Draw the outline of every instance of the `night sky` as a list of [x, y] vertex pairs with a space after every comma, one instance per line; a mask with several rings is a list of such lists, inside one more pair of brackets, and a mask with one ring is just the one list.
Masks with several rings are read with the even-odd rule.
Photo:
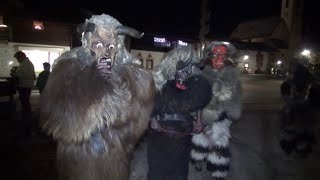
[[[19, 0], [24, 3], [24, 11], [31, 13], [33, 16], [44, 19], [61, 20], [76, 23], [83, 22], [84, 18], [89, 18], [91, 13], [96, 14], [105, 13], [113, 16], [126, 25], [134, 27], [142, 31], [149, 33], [161, 34], [186, 37], [189, 38], [197, 38], [200, 29], [201, 5], [201, 0], [117, 0], [95, 0], [85, 1], [57, 0], [48, 2], [36, 0]], [[209, 8], [212, 11], [211, 16], [209, 37], [218, 38], [223, 38], [228, 37], [233, 30], [240, 22], [273, 16], [280, 16], [281, 10], [281, 0], [209, 0]], [[304, 30], [307, 34], [309, 39], [320, 40], [318, 35], [320, 20], [318, 10], [315, 9], [315, 2], [305, 1], [304, 26]], [[18, 0], [10, 0], [14, 2]]]

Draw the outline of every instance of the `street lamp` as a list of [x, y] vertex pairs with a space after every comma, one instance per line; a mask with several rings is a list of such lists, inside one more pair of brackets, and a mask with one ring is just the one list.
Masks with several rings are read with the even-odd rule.
[[278, 65], [282, 64], [282, 61], [278, 60], [277, 62], [277, 66]]
[[249, 57], [250, 56], [246, 55], [243, 57], [243, 60], [247, 60]]

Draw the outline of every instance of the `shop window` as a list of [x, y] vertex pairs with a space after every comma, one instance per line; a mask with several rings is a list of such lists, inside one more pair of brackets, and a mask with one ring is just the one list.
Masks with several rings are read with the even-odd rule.
[[23, 50], [23, 51], [33, 64], [35, 69], [35, 72], [38, 73], [42, 71], [43, 71], [43, 63], [46, 62], [50, 63], [51, 65], [53, 64], [55, 59], [57, 59], [60, 55], [62, 53], [58, 52], [53, 52], [41, 50]]

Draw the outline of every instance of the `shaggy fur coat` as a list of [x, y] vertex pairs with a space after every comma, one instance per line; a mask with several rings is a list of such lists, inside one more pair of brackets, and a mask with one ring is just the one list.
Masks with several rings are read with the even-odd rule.
[[209, 83], [203, 76], [197, 75], [189, 78], [186, 84], [188, 90], [181, 90], [176, 88], [174, 80], [167, 81], [165, 85], [164, 85], [159, 93], [157, 93], [154, 111], [153, 114], [154, 115], [165, 113], [182, 113], [195, 112], [204, 108], [210, 101], [212, 95], [211, 91], [211, 87]]
[[70, 180], [128, 180], [130, 155], [136, 142], [147, 128], [154, 101], [155, 91], [155, 87], [152, 75], [145, 71], [126, 64], [118, 64], [112, 68], [112, 72], [109, 78], [100, 76], [95, 67], [90, 65], [88, 62], [93, 61], [88, 49], [80, 47], [72, 50], [61, 55], [57, 61], [48, 80], [46, 87], [41, 97], [41, 125], [43, 129], [57, 141], [57, 165], [59, 172], [59, 179]]
[[197, 165], [196, 168], [202, 169], [202, 163], [206, 163], [207, 170], [211, 173], [212, 177], [219, 179], [223, 179], [226, 177], [230, 167], [230, 160], [229, 141], [231, 137], [230, 128], [232, 122], [240, 118], [241, 114], [241, 84], [239, 79], [240, 73], [235, 67], [227, 66], [220, 71], [214, 70], [209, 66], [205, 66], [202, 74], [208, 79], [212, 87], [212, 98], [209, 104], [203, 111], [203, 119], [207, 126], [201, 134], [194, 135], [192, 139], [193, 147], [191, 154], [191, 161]]

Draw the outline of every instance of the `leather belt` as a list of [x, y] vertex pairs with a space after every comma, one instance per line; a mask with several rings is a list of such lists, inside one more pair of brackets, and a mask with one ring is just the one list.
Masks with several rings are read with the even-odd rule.
[[160, 121], [183, 121], [192, 120], [195, 118], [189, 114], [185, 113], [174, 113], [170, 114], [166, 113], [162, 113], [164, 114], [157, 115], [157, 120]]

